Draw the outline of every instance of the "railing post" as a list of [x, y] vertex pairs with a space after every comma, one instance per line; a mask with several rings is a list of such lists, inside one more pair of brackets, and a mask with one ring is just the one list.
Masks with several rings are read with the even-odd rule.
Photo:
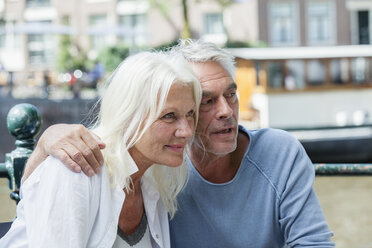
[[0, 177], [5, 177], [9, 179], [9, 187], [12, 191], [10, 197], [18, 203], [20, 199], [19, 194], [20, 183], [24, 167], [27, 160], [34, 148], [35, 142], [34, 138], [40, 130], [41, 126], [41, 117], [39, 112], [34, 105], [24, 103], [22, 104], [18, 104], [9, 111], [7, 118], [7, 126], [8, 130], [16, 139], [15, 143], [16, 149], [5, 155], [5, 163], [0, 163]]

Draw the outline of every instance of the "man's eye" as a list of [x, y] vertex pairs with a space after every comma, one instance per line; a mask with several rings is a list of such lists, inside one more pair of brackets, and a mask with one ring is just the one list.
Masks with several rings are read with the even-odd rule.
[[201, 104], [203, 105], [207, 105], [212, 103], [213, 102], [212, 99], [205, 99], [207, 100], [202, 100]]
[[232, 97], [236, 96], [236, 92], [231, 92], [233, 93], [229, 93], [228, 96], [228, 97]]

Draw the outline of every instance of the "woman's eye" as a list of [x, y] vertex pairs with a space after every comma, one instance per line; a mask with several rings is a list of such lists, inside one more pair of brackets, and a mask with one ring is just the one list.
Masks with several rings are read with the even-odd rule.
[[161, 118], [167, 120], [172, 119], [176, 118], [175, 117], [174, 113], [170, 113], [166, 114]]
[[187, 117], [194, 117], [194, 112], [195, 114], [194, 110], [192, 110], [188, 112], [186, 116]]

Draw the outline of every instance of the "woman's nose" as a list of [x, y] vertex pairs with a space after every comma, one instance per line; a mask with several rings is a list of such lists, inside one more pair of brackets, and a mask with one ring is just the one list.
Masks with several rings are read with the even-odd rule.
[[192, 137], [193, 133], [193, 128], [192, 124], [190, 124], [185, 118], [184, 120], [180, 120], [180, 122], [177, 128], [176, 133], [175, 132], [176, 137], [182, 137], [188, 139], [190, 139]]

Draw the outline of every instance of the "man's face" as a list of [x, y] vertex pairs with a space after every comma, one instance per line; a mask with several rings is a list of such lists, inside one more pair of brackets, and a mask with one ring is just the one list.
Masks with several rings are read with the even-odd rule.
[[199, 114], [199, 118], [194, 141], [192, 145], [205, 150], [206, 152], [217, 155], [225, 155], [232, 152], [236, 149], [238, 129], [238, 110], [237, 87], [233, 79], [227, 71], [217, 62], [209, 62], [205, 63], [196, 63], [192, 64], [193, 70], [200, 81], [203, 93]]

